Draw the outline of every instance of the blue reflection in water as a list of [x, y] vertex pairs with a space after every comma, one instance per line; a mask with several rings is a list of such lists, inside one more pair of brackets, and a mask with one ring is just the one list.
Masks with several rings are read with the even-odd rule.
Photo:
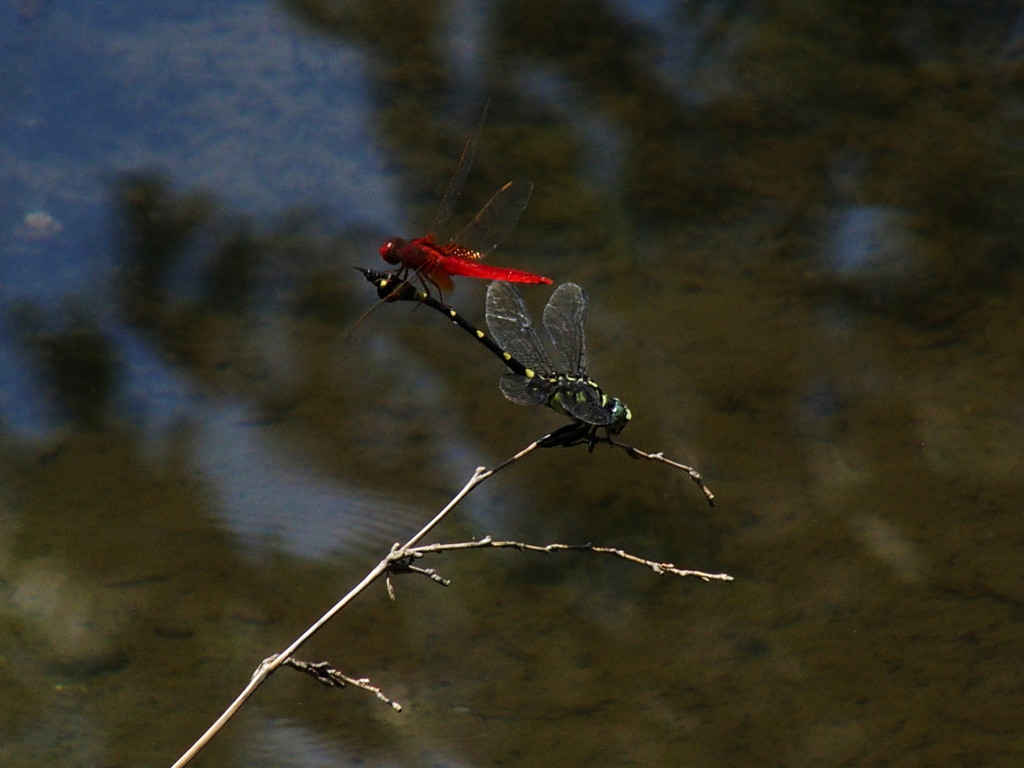
[[630, 0], [606, 0], [612, 10], [632, 25], [639, 25], [650, 39], [651, 58], [649, 74], [672, 94], [680, 106], [699, 106], [735, 92], [737, 88], [729, 68], [734, 54], [741, 50], [746, 38], [745, 25], [739, 21], [748, 11], [731, 2], [680, 3], [673, 0], [657, 0], [637, 3]]
[[24, 356], [11, 334], [8, 323], [1, 323], [0, 328], [0, 417], [6, 430], [12, 431], [17, 438], [40, 440], [57, 425], [47, 410], [44, 399], [38, 395], [43, 384], [37, 373], [24, 364]]
[[442, 12], [444, 16], [434, 43], [436, 50], [446, 60], [456, 94], [468, 103], [483, 103], [486, 99], [484, 74], [487, 70], [488, 47], [492, 39], [492, 21], [497, 5], [476, 0], [453, 0], [443, 5]]
[[[166, 8], [105, 11], [100, 7], [62, 8], [64, 16], [47, 14], [29, 26], [9, 27], [2, 37], [18, 44], [0, 52], [0, 64], [8, 76], [0, 88], [6, 108], [0, 116], [0, 156], [8, 157], [5, 200], [0, 205], [0, 306], [6, 309], [25, 301], [43, 316], [82, 296], [94, 320], [117, 345], [116, 356], [126, 361], [128, 396], [135, 405], [144, 401], [146, 385], [176, 392], [181, 384], [115, 316], [112, 299], [122, 256], [115, 232], [122, 223], [111, 218], [112, 186], [123, 173], [166, 169], [169, 187], [186, 190], [207, 189], [227, 209], [262, 219], [304, 206], [326, 213], [333, 229], [392, 229], [400, 218], [394, 186], [385, 175], [365, 57], [356, 47], [308, 33], [275, 4], [226, 3], [215, 9], [187, 12]], [[0, 416], [21, 435], [41, 436], [54, 426], [39, 395], [39, 381], [25, 363], [5, 319], [0, 315]], [[24, 234], [22, 223], [34, 211], [47, 211], [60, 228], [43, 239]], [[178, 408], [167, 403], [159, 420], [174, 420]], [[131, 376], [143, 368], [147, 376]]]
[[298, 458], [281, 449], [275, 441], [264, 434], [251, 410], [241, 404], [208, 402], [201, 409], [193, 409], [193, 417], [200, 416], [202, 426], [196, 457], [200, 472], [216, 493], [221, 521], [247, 549], [278, 546], [297, 556], [317, 558], [333, 553], [350, 551], [354, 548], [386, 553], [390, 544], [425, 514], [416, 515], [413, 508], [397, 510], [392, 501], [370, 495], [366, 491], [314, 476]]
[[532, 63], [524, 64], [520, 71], [520, 86], [522, 91], [543, 104], [547, 110], [560, 117], [577, 131], [583, 144], [583, 150], [576, 175], [593, 185], [606, 188], [614, 188], [621, 183], [624, 149], [624, 142], [619, 129], [611, 120], [604, 117], [586, 102], [570, 79], [555, 69]]
[[173, 366], [167, 364], [161, 355], [155, 352], [150, 342], [132, 331], [118, 325], [109, 336], [116, 344], [122, 363], [122, 375], [119, 388], [123, 412], [135, 429], [146, 436], [149, 445], [161, 445], [170, 437], [171, 431], [189, 417], [193, 406], [202, 396], [190, 379]]
[[910, 246], [903, 215], [894, 209], [886, 207], [855, 205], [839, 209], [835, 214], [831, 234], [827, 243], [825, 257], [830, 270], [840, 276], [859, 274], [868, 277], [898, 277], [914, 264], [915, 252]]

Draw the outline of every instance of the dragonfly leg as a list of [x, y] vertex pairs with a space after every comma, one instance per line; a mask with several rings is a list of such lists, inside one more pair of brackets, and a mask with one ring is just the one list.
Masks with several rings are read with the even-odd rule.
[[564, 426], [550, 433], [538, 441], [540, 447], [571, 447], [585, 443], [589, 444], [591, 452], [595, 441], [596, 429], [591, 425], [580, 422], [576, 422]]

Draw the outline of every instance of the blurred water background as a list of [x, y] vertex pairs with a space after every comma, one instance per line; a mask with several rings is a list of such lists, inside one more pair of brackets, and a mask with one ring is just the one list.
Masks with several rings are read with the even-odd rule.
[[[737, 578], [730, 585], [678, 580], [593, 556], [479, 552], [432, 562], [454, 585], [400, 578], [396, 603], [375, 587], [304, 650], [378, 684], [407, 707], [399, 715], [362, 692], [329, 690], [286, 670], [273, 677], [195, 764], [225, 766], [811, 766], [1019, 766], [1024, 755], [1022, 621], [1024, 399], [1021, 331], [1024, 180], [1024, 16], [1017, 2], [605, 2], [324, 0], [215, 3], [10, 0], [0, 8], [0, 755], [3, 766], [168, 766], [234, 698], [259, 660], [282, 647], [442, 505], [480, 464], [492, 465], [561, 423], [556, 413], [507, 404], [496, 388], [501, 366], [440, 317], [409, 305], [381, 307], [349, 333], [376, 295], [352, 267], [378, 267], [382, 239], [423, 235], [480, 105], [491, 101], [479, 155], [452, 224], [464, 223], [509, 178], [532, 179], [536, 192], [515, 231], [489, 260], [579, 283], [588, 289], [591, 374], [635, 413], [624, 440], [698, 466], [719, 497], [712, 511], [683, 474], [606, 449], [545, 450], [487, 483], [436, 534], [448, 542], [491, 534], [535, 543], [588, 541]], [[450, 302], [482, 323], [484, 285], [463, 280]], [[550, 289], [526, 288], [536, 314]]]

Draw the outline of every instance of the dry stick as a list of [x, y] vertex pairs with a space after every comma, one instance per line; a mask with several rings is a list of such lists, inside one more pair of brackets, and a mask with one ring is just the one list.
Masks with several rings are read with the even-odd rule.
[[[419, 558], [425, 555], [450, 551], [483, 548], [512, 548], [522, 551], [549, 553], [560, 551], [587, 551], [616, 557], [645, 566], [659, 574], [670, 574], [683, 577], [696, 577], [706, 582], [713, 581], [733, 581], [734, 577], [725, 573], [712, 573], [678, 568], [672, 563], [658, 562], [638, 557], [618, 548], [596, 546], [589, 544], [561, 544], [535, 545], [513, 541], [494, 541], [491, 536], [486, 536], [477, 541], [429, 545], [399, 551], [399, 553], [409, 557]], [[418, 568], [417, 572], [436, 580], [434, 572]]]
[[695, 468], [667, 459], [662, 452], [648, 453], [631, 445], [618, 442], [608, 437], [607, 442], [611, 445], [623, 448], [629, 456], [636, 459], [641, 458], [664, 463], [686, 472], [693, 481], [703, 492], [710, 506], [714, 506], [714, 495], [704, 483], [701, 475]]
[[387, 557], [365, 576], [363, 580], [285, 650], [263, 660], [244, 689], [222, 714], [192, 746], [173, 764], [172, 768], [179, 768], [185, 765], [219, 732], [270, 674], [285, 662], [304, 642], [356, 596], [386, 571], [390, 561]]
[[329, 687], [344, 687], [351, 685], [375, 694], [378, 699], [391, 706], [397, 711], [401, 711], [401, 705], [387, 697], [379, 687], [371, 685], [368, 678], [353, 678], [331, 667], [328, 662], [307, 662], [288, 657], [281, 666], [287, 666], [310, 675], [323, 684]]
[[[279, 667], [283, 665], [299, 648], [357, 596], [382, 575], [388, 572], [396, 562], [408, 557], [405, 551], [420, 541], [443, 520], [445, 516], [467, 496], [475, 487], [506, 467], [524, 457], [540, 446], [537, 440], [491, 470], [479, 466], [470, 479], [455, 497], [429, 522], [403, 546], [395, 545], [389, 555], [379, 563], [351, 590], [319, 619], [282, 651], [263, 660], [253, 674], [248, 684], [222, 714], [192, 746], [173, 764], [172, 768], [180, 768], [188, 763], [225, 725], [264, 681]], [[400, 709], [394, 702], [390, 702], [393, 707]]]
[[[387, 557], [379, 563], [351, 590], [319, 619], [282, 651], [263, 660], [253, 674], [248, 684], [225, 711], [189, 749], [173, 764], [172, 768], [182, 768], [219, 732], [263, 682], [279, 667], [290, 663], [292, 655], [307, 641], [358, 595], [381, 576], [388, 573], [401, 561], [427, 553], [451, 549], [487, 547], [513, 547], [523, 550], [549, 552], [560, 550], [587, 550], [615, 556], [645, 565], [656, 572], [695, 576], [706, 580], [733, 580], [726, 574], [713, 574], [677, 569], [671, 564], [648, 561], [617, 549], [579, 545], [554, 544], [546, 546], [529, 545], [516, 542], [494, 542], [488, 537], [479, 541], [450, 545], [435, 545], [419, 548], [415, 546], [432, 530], [477, 486], [492, 476], [539, 448], [545, 437], [533, 442], [508, 459], [490, 470], [479, 466], [460, 492], [403, 546], [395, 545]], [[650, 454], [609, 439], [610, 444], [626, 449], [631, 456], [661, 461], [686, 471], [704, 492], [709, 502], [713, 504], [713, 496], [700, 479], [700, 475], [692, 468], [666, 459], [660, 454]], [[359, 686], [375, 693], [397, 710], [401, 710], [401, 706], [387, 698], [376, 688], [367, 684]], [[350, 682], [364, 683], [350, 678], [345, 678]]]

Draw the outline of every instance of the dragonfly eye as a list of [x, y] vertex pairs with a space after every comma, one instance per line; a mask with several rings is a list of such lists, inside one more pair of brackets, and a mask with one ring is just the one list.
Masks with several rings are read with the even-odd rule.
[[608, 428], [613, 434], [617, 434], [623, 430], [632, 417], [631, 412], [627, 405], [617, 398], [611, 398], [611, 410], [612, 418]]
[[400, 263], [401, 259], [399, 252], [406, 244], [405, 240], [398, 238], [392, 238], [383, 243], [380, 248], [380, 254], [384, 261], [390, 264], [396, 264]]

